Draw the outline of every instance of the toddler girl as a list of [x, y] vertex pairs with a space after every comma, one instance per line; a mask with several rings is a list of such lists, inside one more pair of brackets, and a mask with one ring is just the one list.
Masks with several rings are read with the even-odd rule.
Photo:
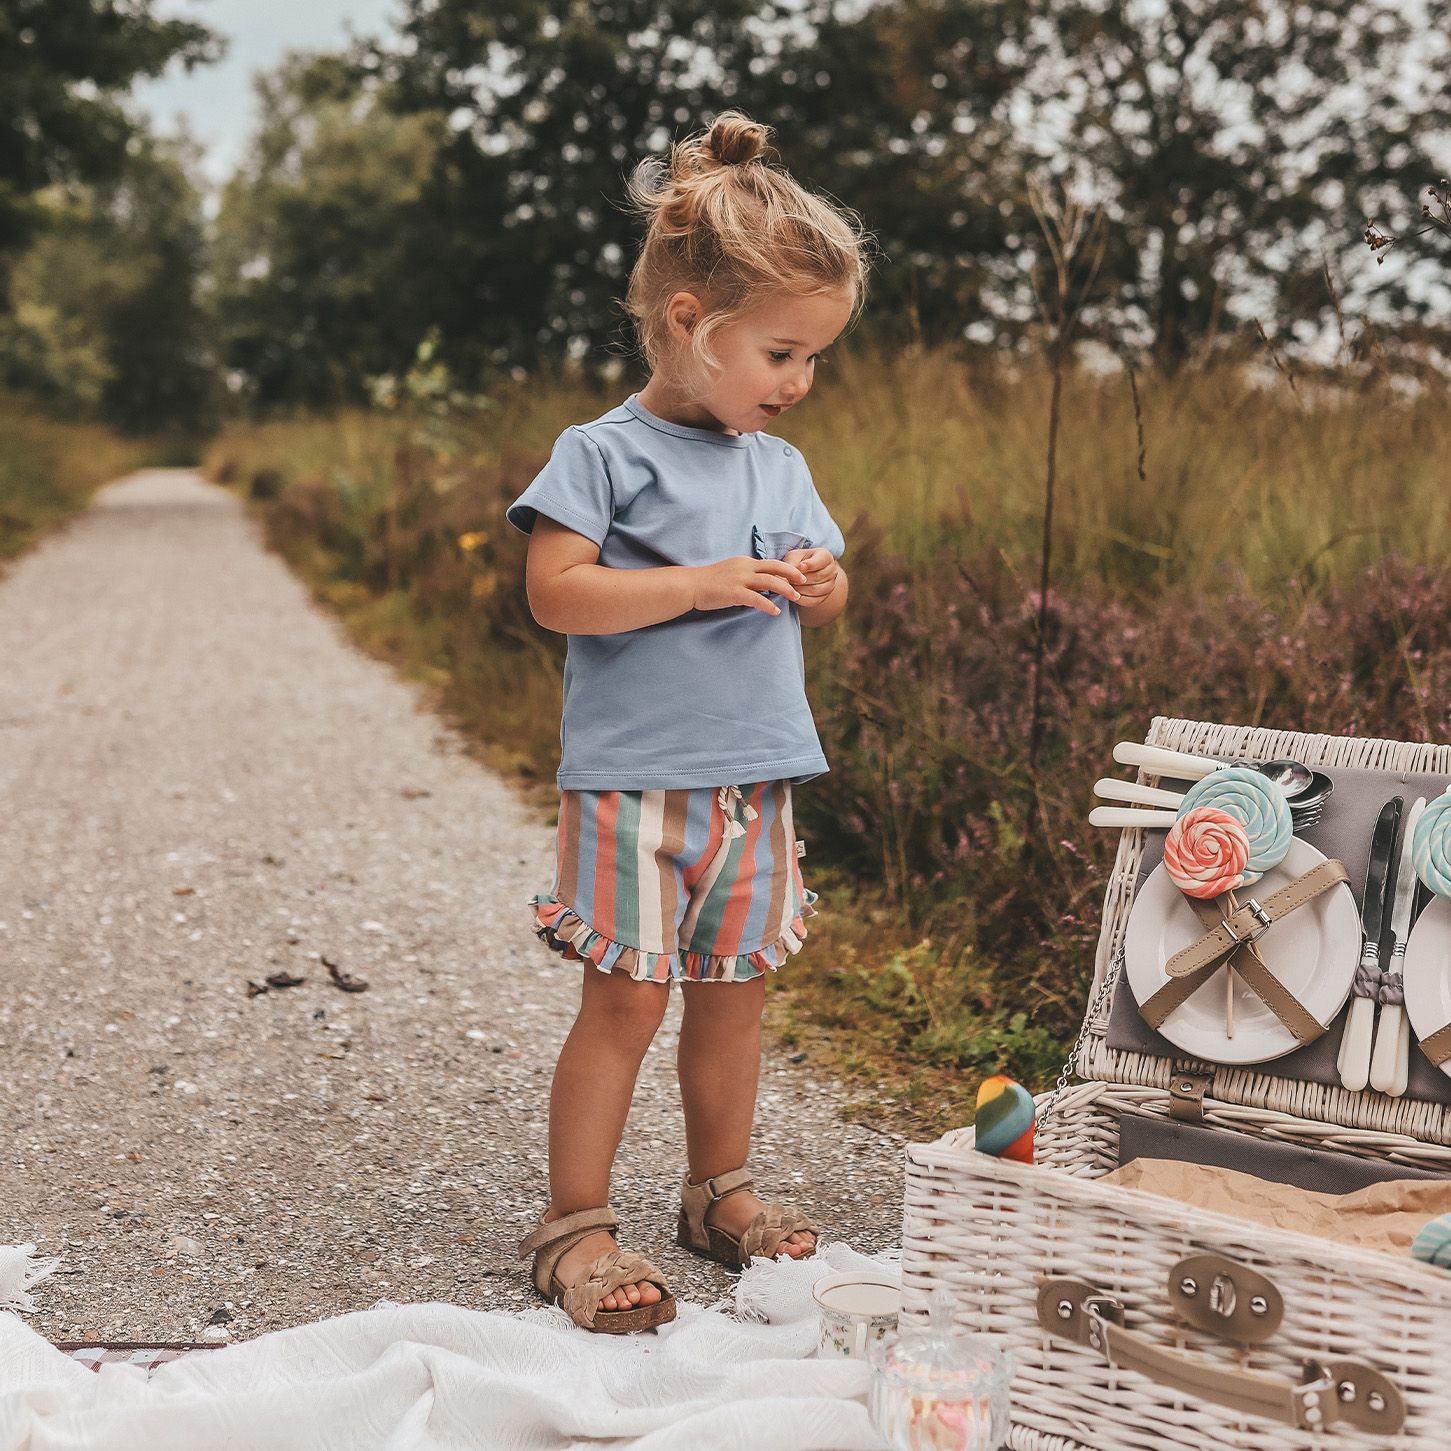
[[630, 193], [649, 223], [626, 297], [651, 373], [647, 386], [598, 418], [562, 433], [546, 466], [508, 510], [508, 520], [530, 535], [526, 581], [532, 613], [543, 627], [567, 634], [557, 866], [553, 892], [532, 900], [538, 933], [551, 948], [586, 965], [580, 1010], [554, 1071], [549, 1130], [550, 1205], [519, 1251], [534, 1258], [534, 1285], [587, 1329], [621, 1333], [672, 1320], [675, 1300], [654, 1264], [615, 1245], [608, 1189], [639, 1066], [664, 1014], [672, 980], [685, 989], [678, 1059], [688, 1156], [677, 1235], [682, 1245], [738, 1269], [755, 1256], [810, 1254], [817, 1226], [802, 1212], [756, 1197], [747, 1158], [758, 1081], [764, 977], [800, 948], [814, 895], [803, 886], [792, 819], [792, 786], [827, 770], [805, 695], [800, 626], [829, 624], [845, 607], [848, 581], [837, 562], [845, 546], [798, 450], [761, 430], [810, 391], [817, 359], [849, 322], [863, 296], [865, 239], [855, 219], [763, 160], [768, 128], [728, 111], [709, 130], [636, 169]]

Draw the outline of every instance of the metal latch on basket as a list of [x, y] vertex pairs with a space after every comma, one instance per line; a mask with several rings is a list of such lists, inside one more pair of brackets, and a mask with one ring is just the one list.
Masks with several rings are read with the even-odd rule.
[[1283, 1299], [1275, 1285], [1263, 1274], [1225, 1256], [1206, 1253], [1183, 1259], [1170, 1270], [1168, 1284], [1169, 1303], [1177, 1314], [1195, 1328], [1221, 1338], [1245, 1344], [1259, 1344], [1271, 1338], [1278, 1329], [1284, 1316]]
[[1175, 1068], [1171, 1075], [1169, 1087], [1170, 1092], [1169, 1109], [1170, 1117], [1176, 1120], [1202, 1122], [1204, 1117], [1203, 1100], [1213, 1081], [1211, 1074]]
[[1138, 1373], [1175, 1392], [1312, 1432], [1324, 1431], [1341, 1421], [1358, 1430], [1389, 1436], [1403, 1429], [1406, 1405], [1400, 1392], [1384, 1374], [1366, 1363], [1339, 1360], [1305, 1361], [1300, 1382], [1248, 1371], [1220, 1362], [1196, 1360], [1181, 1352], [1161, 1347], [1144, 1335], [1125, 1328], [1124, 1304], [1075, 1279], [1047, 1278], [1040, 1283], [1037, 1307], [1039, 1324], [1046, 1334], [1094, 1349], [1113, 1367]]

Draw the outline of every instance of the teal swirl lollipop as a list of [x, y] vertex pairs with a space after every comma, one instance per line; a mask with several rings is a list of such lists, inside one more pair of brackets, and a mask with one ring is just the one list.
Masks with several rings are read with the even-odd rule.
[[1258, 771], [1248, 767], [1230, 767], [1215, 771], [1190, 787], [1178, 808], [1179, 818], [1200, 807], [1215, 807], [1228, 813], [1243, 824], [1250, 843], [1250, 853], [1244, 869], [1245, 884], [1252, 883], [1285, 858], [1291, 845], [1293, 828], [1288, 802], [1283, 790]]
[[1451, 790], [1429, 802], [1416, 825], [1412, 843], [1413, 861], [1417, 877], [1427, 888], [1438, 896], [1451, 897]]

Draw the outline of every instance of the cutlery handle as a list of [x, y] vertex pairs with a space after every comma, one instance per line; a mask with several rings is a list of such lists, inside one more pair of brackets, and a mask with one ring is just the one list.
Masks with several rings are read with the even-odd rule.
[[1121, 742], [1114, 747], [1113, 759], [1120, 764], [1145, 768], [1158, 774], [1193, 780], [1201, 779], [1222, 767], [1222, 762], [1199, 756], [1135, 742]]
[[1138, 810], [1122, 807], [1096, 807], [1090, 812], [1089, 821], [1092, 826], [1119, 828], [1145, 827], [1150, 828], [1167, 828], [1172, 826], [1178, 817], [1172, 811]]
[[1407, 1090], [1408, 1080], [1410, 1027], [1408, 1015], [1402, 1010], [1400, 1017], [1396, 1074], [1389, 1092], [1394, 1097], [1403, 1096]]
[[1104, 778], [1095, 783], [1095, 794], [1103, 799], [1171, 809], [1177, 809], [1184, 799], [1181, 794], [1132, 782], [1127, 782], [1113, 778]]
[[1388, 1003], [1382, 1007], [1376, 1029], [1374, 1048], [1369, 1075], [1370, 1087], [1390, 1095], [1395, 1079], [1398, 1055], [1402, 1009], [1400, 1005]]
[[1341, 1082], [1348, 1091], [1359, 1091], [1365, 1088], [1368, 1081], [1375, 1013], [1375, 999], [1368, 997], [1355, 997], [1352, 1002], [1341, 1053]]

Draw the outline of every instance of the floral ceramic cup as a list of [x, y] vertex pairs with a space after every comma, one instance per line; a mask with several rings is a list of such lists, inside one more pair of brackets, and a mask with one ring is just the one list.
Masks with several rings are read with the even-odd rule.
[[827, 1277], [817, 1282], [812, 1292], [819, 1309], [818, 1356], [865, 1359], [868, 1346], [897, 1328], [901, 1286], [895, 1278], [885, 1273], [850, 1272]]

